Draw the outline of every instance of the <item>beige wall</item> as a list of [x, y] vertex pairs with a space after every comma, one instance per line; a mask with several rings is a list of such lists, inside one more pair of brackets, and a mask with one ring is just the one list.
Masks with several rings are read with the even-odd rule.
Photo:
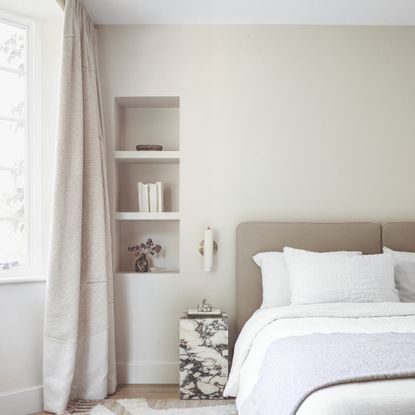
[[[100, 55], [107, 135], [112, 139], [113, 96], [156, 95], [181, 96], [181, 118], [181, 275], [177, 278], [141, 276], [116, 280], [118, 358], [122, 381], [176, 381], [178, 314], [205, 297], [234, 316], [235, 302], [235, 228], [239, 222], [249, 220], [294, 220], [339, 221], [415, 219], [415, 193], [413, 186], [415, 171], [415, 28], [254, 26], [104, 26], [99, 28]], [[203, 272], [197, 248], [205, 223], [216, 228], [219, 247], [216, 270], [209, 274]]]

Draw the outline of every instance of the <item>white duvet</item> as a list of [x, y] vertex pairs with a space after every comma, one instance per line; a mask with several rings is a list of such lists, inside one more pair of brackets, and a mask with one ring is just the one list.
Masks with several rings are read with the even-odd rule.
[[[231, 373], [224, 394], [226, 396], [236, 396], [238, 409], [250, 394], [258, 378], [263, 357], [268, 347], [275, 339], [290, 336], [318, 333], [370, 333], [393, 332], [415, 332], [415, 304], [409, 303], [337, 303], [333, 304], [304, 305], [280, 307], [256, 311], [245, 325], [236, 343]], [[415, 379], [399, 379], [346, 384], [329, 387], [315, 392], [306, 399], [297, 412], [297, 415], [386, 415], [396, 414], [403, 415], [415, 414]]]

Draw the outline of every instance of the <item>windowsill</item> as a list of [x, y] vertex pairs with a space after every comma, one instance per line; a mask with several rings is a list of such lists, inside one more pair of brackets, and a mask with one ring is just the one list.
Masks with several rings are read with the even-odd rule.
[[0, 276], [0, 285], [11, 284], [35, 283], [41, 282], [45, 282], [46, 280], [46, 276], [24, 276], [20, 277], [16, 276], [8, 277], [4, 277]]

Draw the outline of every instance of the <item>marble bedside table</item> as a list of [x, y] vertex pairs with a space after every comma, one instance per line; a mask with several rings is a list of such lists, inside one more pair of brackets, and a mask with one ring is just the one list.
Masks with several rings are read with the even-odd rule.
[[180, 399], [223, 399], [222, 394], [228, 378], [228, 319], [227, 314], [223, 313], [221, 317], [189, 317], [186, 315], [180, 319]]

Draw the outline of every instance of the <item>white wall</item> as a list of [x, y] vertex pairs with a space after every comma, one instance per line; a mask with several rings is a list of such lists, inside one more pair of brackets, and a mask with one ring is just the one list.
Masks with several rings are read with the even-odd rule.
[[[37, 282], [10, 284], [0, 284], [0, 331], [1, 335], [0, 348], [0, 413], [10, 415], [20, 415], [39, 411], [43, 408], [42, 395], [42, 356], [44, 299], [45, 281]], [[37, 22], [38, 36], [41, 36], [40, 48], [41, 54], [41, 61], [38, 67], [41, 72], [41, 135], [38, 139], [42, 149], [43, 208], [44, 218], [43, 223], [44, 249], [46, 255], [49, 230], [49, 223], [51, 204], [52, 175], [56, 122], [58, 90], [60, 67], [60, 59], [62, 19], [51, 19]]]
[[[121, 382], [177, 382], [177, 338], [179, 314], [205, 297], [234, 316], [235, 306], [235, 228], [239, 222], [249, 220], [373, 221], [415, 219], [415, 194], [413, 190], [415, 142], [415, 28], [263, 26], [148, 26], [103, 26], [99, 28], [100, 55], [107, 135], [113, 139], [113, 97], [118, 96], [180, 96], [181, 126], [181, 274], [178, 278], [141, 276], [117, 279], [116, 284], [117, 357]], [[203, 273], [197, 249], [205, 223], [216, 228], [219, 250], [215, 272]]]
[[0, 285], [0, 311], [1, 315], [0, 324], [1, 339], [0, 346], [0, 412], [9, 415], [21, 415], [40, 410], [42, 402], [42, 346], [44, 295], [44, 282], [30, 283]]

